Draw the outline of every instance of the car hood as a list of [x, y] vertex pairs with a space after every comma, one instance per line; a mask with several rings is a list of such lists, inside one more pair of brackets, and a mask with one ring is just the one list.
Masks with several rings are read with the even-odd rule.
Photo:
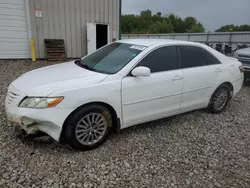
[[242, 55], [250, 55], [250, 48], [246, 48], [238, 50], [236, 52], [239, 56], [239, 54]]
[[56, 91], [65, 90], [73, 88], [81, 87], [83, 86], [96, 84], [102, 82], [108, 75], [87, 70], [78, 66], [73, 62], [67, 62], [69, 63], [64, 63], [46, 67], [38, 69], [28, 72], [21, 76], [12, 83], [12, 85], [29, 96], [46, 96]]

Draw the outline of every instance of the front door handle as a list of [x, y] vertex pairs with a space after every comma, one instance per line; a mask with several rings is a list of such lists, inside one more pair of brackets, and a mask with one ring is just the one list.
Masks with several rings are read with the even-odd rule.
[[223, 69], [218, 68], [214, 71], [218, 73], [223, 71], [221, 70]]
[[178, 77], [177, 75], [173, 77], [172, 80], [173, 81], [182, 80], [183, 77], [179, 76]]

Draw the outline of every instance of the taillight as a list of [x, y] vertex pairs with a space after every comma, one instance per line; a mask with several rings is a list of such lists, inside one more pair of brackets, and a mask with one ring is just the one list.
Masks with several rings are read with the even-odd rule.
[[244, 67], [242, 66], [239, 67], [240, 72], [244, 73], [242, 72], [244, 72]]

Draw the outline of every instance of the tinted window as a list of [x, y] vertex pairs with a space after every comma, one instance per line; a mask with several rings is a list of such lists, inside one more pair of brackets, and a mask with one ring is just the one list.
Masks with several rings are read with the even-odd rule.
[[181, 66], [182, 68], [186, 68], [202, 66], [206, 65], [206, 55], [205, 51], [200, 48], [196, 47], [186, 46], [181, 46], [180, 48], [181, 62]]
[[197, 47], [186, 46], [182, 46], [180, 47], [181, 63], [181, 67], [183, 68], [187, 68], [203, 66], [217, 64], [221, 63], [215, 58], [215, 57], [208, 52], [201, 48]]
[[177, 49], [175, 46], [171, 46], [167, 47], [163, 47], [155, 50], [145, 57], [137, 66], [144, 66], [150, 68], [151, 72], [153, 73], [157, 72], [173, 70], [178, 68]]
[[211, 65], [220, 64], [220, 61], [217, 59], [212, 55], [208, 52], [206, 52], [207, 56], [207, 65]]

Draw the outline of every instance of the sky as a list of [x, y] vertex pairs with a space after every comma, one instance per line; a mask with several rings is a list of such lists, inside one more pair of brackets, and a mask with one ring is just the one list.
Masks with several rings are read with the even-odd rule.
[[241, 25], [246, 24], [250, 25], [250, 0], [122, 0], [122, 14], [139, 14], [143, 10], [150, 9], [153, 13], [160, 12], [164, 14], [173, 13], [183, 18], [188, 17], [186, 16], [191, 16], [195, 17], [198, 21], [202, 23], [206, 30], [207, 31], [213, 31], [219, 28], [224, 25], [230, 24]]

